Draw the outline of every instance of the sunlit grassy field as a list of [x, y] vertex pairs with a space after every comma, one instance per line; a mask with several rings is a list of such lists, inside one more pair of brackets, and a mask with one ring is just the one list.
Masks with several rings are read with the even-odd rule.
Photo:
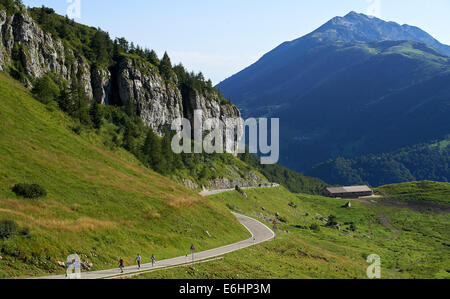
[[[195, 266], [151, 273], [139, 278], [322, 278], [367, 278], [366, 271], [369, 265], [366, 260], [368, 255], [375, 254], [381, 256], [382, 270], [382, 278], [450, 278], [450, 218], [448, 213], [418, 212], [408, 208], [400, 208], [385, 204], [382, 200], [374, 200], [352, 201], [352, 207], [347, 209], [342, 207], [348, 201], [314, 196], [293, 194], [282, 188], [271, 189], [249, 190], [247, 200], [236, 192], [213, 196], [211, 200], [226, 205], [236, 211], [258, 218], [271, 226], [276, 214], [286, 223], [279, 221], [277, 236], [274, 241], [227, 255], [224, 260]], [[335, 215], [341, 230], [325, 227], [326, 222], [319, 219]], [[311, 224], [317, 224], [321, 230], [311, 230]], [[351, 223], [356, 227], [355, 231], [350, 230]]]
[[376, 189], [378, 192], [392, 198], [404, 200], [414, 200], [427, 202], [431, 202], [441, 204], [450, 204], [450, 184], [448, 183], [437, 182], [427, 181], [417, 182], [398, 184], [384, 186]]
[[[77, 253], [84, 259], [94, 264], [93, 270], [116, 267], [119, 257], [124, 257], [126, 264], [131, 264], [138, 253], [142, 255], [144, 262], [148, 262], [151, 255], [155, 254], [158, 259], [173, 257], [189, 252], [190, 246], [194, 241], [199, 251], [239, 241], [248, 237], [248, 232], [239, 224], [226, 207], [218, 203], [201, 198], [195, 193], [144, 167], [130, 154], [119, 149], [112, 150], [104, 146], [98, 135], [88, 131], [78, 136], [73, 131], [74, 123], [58, 110], [51, 106], [46, 106], [33, 99], [25, 88], [0, 72], [0, 220], [14, 220], [22, 230], [25, 226], [31, 230], [29, 235], [19, 235], [7, 240], [0, 240], [0, 278], [27, 277], [62, 272], [56, 261], [64, 261], [69, 254]], [[37, 183], [44, 187], [49, 194], [44, 198], [30, 200], [16, 196], [11, 189], [16, 183]]]

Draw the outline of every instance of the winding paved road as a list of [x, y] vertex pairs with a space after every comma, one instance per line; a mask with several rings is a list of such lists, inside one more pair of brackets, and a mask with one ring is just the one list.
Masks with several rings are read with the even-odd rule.
[[[233, 213], [241, 224], [252, 234], [251, 238], [244, 241], [221, 247], [197, 253], [194, 253], [195, 261], [199, 261], [209, 259], [220, 256], [271, 240], [275, 237], [275, 233], [269, 228], [258, 220], [239, 214]], [[192, 262], [192, 255], [190, 254], [187, 256], [183, 256], [166, 260], [158, 261], [154, 268], [151, 263], [142, 265], [141, 269], [139, 272], [136, 266], [132, 266], [124, 268], [124, 274], [131, 273], [145, 272], [150, 270], [176, 266]], [[93, 279], [112, 278], [121, 274], [118, 269], [112, 269], [108, 270], [91, 272], [82, 272], [82, 279]], [[38, 279], [65, 279], [65, 275], [60, 275], [56, 276], [52, 276], [42, 277]]]
[[[208, 190], [204, 190], [201, 192], [199, 194], [204, 197], [214, 195], [232, 191], [234, 191], [237, 189], [233, 188], [229, 188], [231, 189], [226, 189]], [[266, 185], [262, 185], [261, 187], [257, 186], [251, 187], [241, 187], [242, 190], [256, 189], [269, 188], [275, 188], [280, 186], [279, 184], [275, 183], [270, 183]]]

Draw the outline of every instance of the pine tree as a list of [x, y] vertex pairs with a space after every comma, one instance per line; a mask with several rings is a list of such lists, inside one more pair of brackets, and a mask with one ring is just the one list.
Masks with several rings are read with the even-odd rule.
[[135, 153], [136, 151], [136, 145], [135, 140], [133, 136], [133, 132], [131, 127], [130, 125], [126, 125], [125, 131], [123, 139], [123, 144], [124, 148], [132, 153]]
[[34, 85], [32, 92], [38, 100], [45, 104], [46, 104], [52, 101], [57, 100], [60, 94], [60, 90], [58, 86], [49, 75], [46, 74], [42, 76], [42, 77], [35, 80]]
[[123, 52], [128, 53], [129, 49], [129, 45], [128, 41], [124, 38], [117, 38], [116, 40], [119, 47], [119, 50]]
[[95, 129], [100, 129], [102, 124], [103, 118], [103, 111], [101, 105], [96, 102], [93, 102], [90, 109], [90, 115], [92, 119], [92, 123], [93, 123]]
[[45, 24], [47, 20], [46, 18], [47, 16], [45, 9], [45, 7], [46, 6], [42, 5], [41, 10], [40, 8], [38, 20], [39, 24]]
[[125, 110], [125, 112], [132, 120], [136, 118], [137, 113], [136, 109], [136, 105], [134, 99], [131, 97], [130, 97], [124, 108]]
[[162, 150], [162, 154], [164, 155], [165, 159], [165, 169], [167, 169], [167, 174], [170, 174], [174, 172], [175, 168], [175, 155], [172, 150], [171, 144], [172, 136], [168, 130], [167, 129], [162, 140], [161, 146]]
[[81, 124], [88, 126], [92, 126], [91, 118], [89, 112], [88, 99], [85, 91], [82, 85], [78, 80], [73, 80], [70, 90], [71, 106], [67, 112], [74, 118], [79, 120]]
[[69, 112], [71, 108], [72, 104], [71, 98], [69, 90], [65, 87], [63, 87], [58, 98], [58, 104], [61, 110], [65, 112]]
[[91, 46], [95, 56], [95, 61], [100, 65], [108, 65], [109, 60], [108, 56], [107, 41], [105, 33], [99, 30], [97, 30], [91, 42]]
[[153, 50], [146, 52], [146, 57], [147, 61], [156, 66], [158, 66], [160, 65], [160, 61], [155, 51]]
[[113, 59], [114, 61], [118, 61], [120, 54], [119, 45], [117, 40], [118, 39], [114, 40], [113, 47]]
[[172, 66], [171, 61], [166, 51], [160, 63], [160, 73], [162, 77], [166, 80], [167, 80], [171, 79], [173, 70], [172, 71]]
[[148, 165], [150, 167], [156, 171], [162, 173], [164, 170], [165, 158], [162, 152], [161, 146], [161, 142], [158, 137], [153, 131], [152, 129], [149, 129], [147, 135], [142, 152], [144, 155]]
[[250, 156], [251, 158], [248, 146], [245, 146], [245, 152], [241, 154], [239, 154], [239, 158], [243, 161], [247, 163], [250, 162]]

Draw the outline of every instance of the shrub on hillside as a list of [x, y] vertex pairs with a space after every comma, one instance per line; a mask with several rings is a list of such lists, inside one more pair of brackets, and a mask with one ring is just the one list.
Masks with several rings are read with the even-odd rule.
[[60, 90], [58, 86], [50, 76], [46, 74], [42, 76], [42, 77], [35, 80], [34, 85], [32, 92], [39, 101], [45, 104], [47, 104], [53, 101], [57, 100], [60, 94]]
[[18, 226], [14, 221], [10, 220], [2, 220], [4, 221], [0, 221], [0, 239], [6, 240], [11, 238], [15, 236], [13, 235], [16, 235], [18, 230]]
[[12, 189], [15, 194], [23, 197], [32, 199], [36, 198], [45, 197], [47, 194], [45, 189], [41, 186], [37, 184], [16, 184]]
[[320, 226], [317, 224], [311, 224], [310, 229], [310, 230], [318, 232], [319, 230], [320, 232]]
[[287, 218], [283, 217], [284, 216], [280, 216], [279, 215], [278, 220], [283, 223], [287, 223]]
[[46, 106], [47, 111], [52, 112], [58, 111], [59, 110], [58, 103], [54, 101], [50, 101], [52, 102], [49, 102]]
[[291, 208], [296, 209], [297, 209], [297, 205], [293, 202], [290, 202], [289, 205]]
[[327, 226], [334, 226], [338, 225], [337, 221], [337, 217], [333, 215], [331, 215], [328, 217], [328, 221]]
[[82, 128], [80, 125], [76, 125], [78, 126], [75, 126], [71, 128], [73, 132], [77, 135], [81, 135], [83, 129]]
[[28, 227], [24, 227], [20, 230], [19, 234], [20, 232], [20, 235], [26, 238], [30, 238], [31, 236], [30, 228]]

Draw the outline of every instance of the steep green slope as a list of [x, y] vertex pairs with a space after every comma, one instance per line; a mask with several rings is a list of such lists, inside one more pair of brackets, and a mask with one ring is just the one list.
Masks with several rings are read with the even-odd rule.
[[[257, 190], [247, 190], [248, 199], [244, 199], [238, 192], [234, 192], [213, 196], [214, 201], [225, 204], [234, 210], [259, 219], [271, 227], [277, 213], [279, 230], [274, 241], [227, 255], [223, 261], [145, 275], [143, 278], [227, 278], [235, 279], [250, 278], [367, 278], [366, 271], [369, 264], [365, 261], [369, 254], [377, 254], [381, 257], [382, 267], [382, 278], [449, 278], [450, 257], [449, 240], [450, 222], [448, 206], [446, 212], [420, 212], [408, 206], [404, 207], [393, 206], [390, 201], [379, 200], [375, 201], [357, 200], [351, 202], [353, 207], [346, 209], [341, 207], [348, 201], [301, 194], [295, 195], [282, 188]], [[330, 215], [336, 216], [336, 220], [341, 230], [325, 226]]]
[[[234, 242], [248, 237], [248, 233], [224, 207], [201, 198], [197, 194], [146, 168], [132, 155], [121, 149], [112, 150], [104, 146], [100, 137], [90, 131], [85, 131], [79, 136], [72, 132], [76, 124], [51, 104], [46, 106], [33, 99], [24, 87], [0, 73], [0, 190], [0, 220], [14, 220], [23, 232], [7, 240], [0, 240], [0, 278], [33, 276], [62, 272], [56, 261], [64, 261], [69, 254], [76, 253], [94, 264], [93, 270], [116, 267], [118, 258], [122, 256], [128, 265], [132, 263], [136, 254], [140, 253], [146, 261], [153, 253], [160, 259], [186, 254], [192, 241], [201, 250]], [[37, 183], [46, 189], [48, 196], [32, 200], [16, 196], [11, 189], [16, 183]], [[209, 231], [211, 238], [204, 232]], [[25, 227], [30, 228], [27, 234]]]

